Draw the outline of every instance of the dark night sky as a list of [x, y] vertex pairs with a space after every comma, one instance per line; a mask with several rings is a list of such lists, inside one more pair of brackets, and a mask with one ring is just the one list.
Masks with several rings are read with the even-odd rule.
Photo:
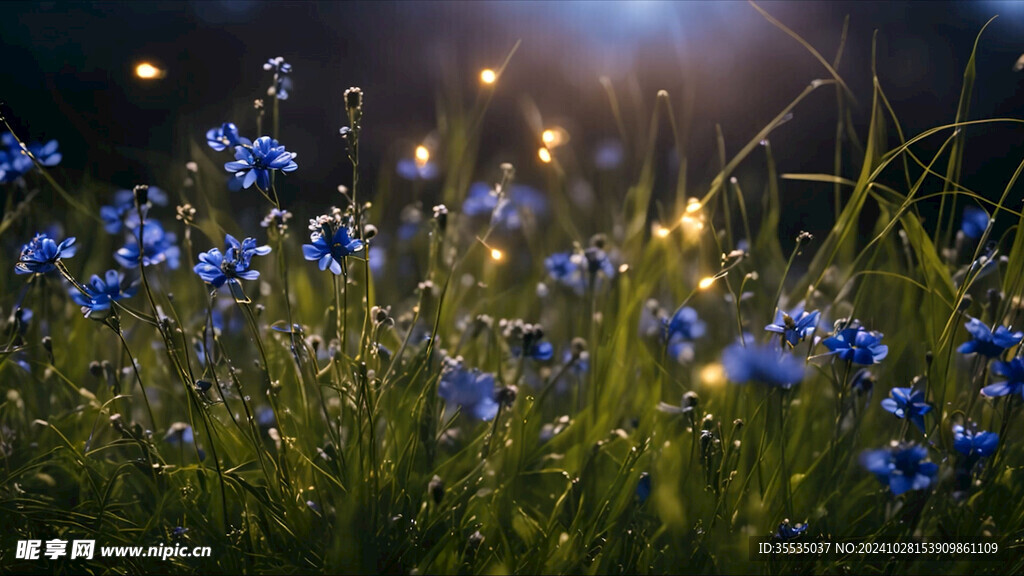
[[[436, 126], [435, 103], [444, 81], [455, 82], [472, 99], [478, 69], [497, 65], [518, 38], [524, 41], [501, 82], [486, 123], [482, 162], [514, 161], [528, 179], [536, 145], [521, 112], [521, 98], [529, 94], [546, 117], [571, 127], [575, 145], [616, 134], [598, 76], [607, 74], [625, 94], [634, 81], [648, 110], [658, 89], [667, 89], [680, 107], [685, 93], [694, 95], [689, 142], [693, 186], [712, 176], [713, 126], [720, 122], [731, 154], [824, 70], [809, 54], [745, 3], [574, 2], [446, 3], [410, 2], [324, 3], [208, 2], [5, 3], [0, 29], [6, 64], [0, 68], [0, 98], [24, 135], [61, 140], [66, 170], [87, 169], [93, 177], [124, 187], [155, 176], [149, 169], [167, 155], [184, 162], [187, 142], [223, 120], [235, 120], [247, 134], [253, 131], [249, 107], [270, 82], [260, 65], [278, 54], [294, 65], [294, 89], [285, 106], [281, 141], [300, 154], [301, 170], [293, 175], [304, 194], [327, 194], [347, 176], [337, 129], [345, 122], [341, 94], [347, 86], [360, 85], [367, 94], [367, 157], [390, 166]], [[1024, 74], [1011, 69], [1024, 47], [1024, 5], [998, 2], [925, 3], [828, 2], [766, 2], [763, 7], [807, 39], [831, 61], [836, 49], [844, 16], [850, 15], [849, 39], [841, 69], [862, 104], [856, 120], [863, 124], [870, 101], [871, 32], [878, 30], [878, 74], [908, 133], [953, 120], [963, 68], [976, 34], [990, 16], [1000, 14], [981, 42], [973, 117], [1024, 115]], [[772, 135], [783, 171], [829, 171], [835, 98], [833, 90], [821, 90], [797, 110], [795, 119]], [[1018, 161], [1024, 129], [1004, 127], [971, 131], [976, 143], [968, 164], [1007, 163], [994, 173], [1009, 175]], [[133, 65], [143, 57], [162, 63], [169, 71], [165, 80], [143, 84], [131, 76]]]

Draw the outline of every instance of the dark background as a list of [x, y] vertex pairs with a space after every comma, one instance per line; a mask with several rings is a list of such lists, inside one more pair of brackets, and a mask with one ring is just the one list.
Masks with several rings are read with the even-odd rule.
[[[730, 157], [812, 80], [828, 74], [810, 54], [744, 2], [447, 2], [206, 2], [4, 3], [0, 27], [5, 65], [0, 66], [0, 101], [23, 138], [60, 140], [67, 180], [81, 170], [116, 189], [144, 181], [168, 187], [155, 166], [188, 160], [190, 140], [202, 142], [206, 129], [231, 119], [253, 137], [252, 100], [264, 96], [271, 79], [261, 66], [268, 58], [281, 55], [294, 66], [292, 97], [282, 104], [281, 142], [299, 155], [300, 170], [290, 176], [283, 200], [326, 201], [337, 185], [350, 179], [337, 129], [345, 123], [342, 94], [348, 86], [361, 86], [366, 94], [364, 157], [370, 171], [390, 168], [436, 127], [436, 102], [445, 89], [458, 88], [470, 102], [478, 90], [477, 71], [498, 66], [518, 38], [523, 42], [500, 82], [484, 128], [480, 165], [515, 162], [523, 180], [537, 179], [536, 137], [524, 119], [520, 101], [528, 94], [548, 120], [569, 127], [576, 147], [617, 134], [599, 76], [608, 76], [618, 88], [629, 118], [635, 117], [631, 86], [648, 114], [658, 89], [668, 90], [679, 111], [692, 98], [686, 121], [691, 187], [706, 183], [715, 172], [714, 126], [721, 124]], [[963, 71], [974, 39], [988, 18], [1000, 14], [982, 38], [971, 118], [1023, 115], [1024, 73], [1011, 70], [1024, 49], [1024, 3], [980, 2], [765, 2], [763, 7], [814, 45], [829, 61], [835, 56], [845, 15], [850, 17], [849, 37], [840, 70], [860, 101], [854, 116], [863, 136], [871, 101], [872, 34], [877, 31], [877, 73], [908, 135], [954, 119]], [[811, 96], [771, 138], [782, 172], [831, 172], [836, 92], [827, 88]], [[965, 183], [996, 197], [1019, 160], [1024, 131], [1016, 125], [970, 129]], [[169, 71], [163, 80], [143, 82], [133, 77], [134, 64], [147, 58]]]

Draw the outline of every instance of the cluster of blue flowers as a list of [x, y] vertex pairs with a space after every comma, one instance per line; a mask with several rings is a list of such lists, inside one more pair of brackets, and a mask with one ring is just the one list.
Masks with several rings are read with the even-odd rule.
[[[720, 362], [727, 378], [737, 384], [758, 383], [788, 391], [806, 378], [809, 359], [830, 357], [846, 364], [848, 376], [852, 366], [872, 366], [884, 360], [890, 351], [880, 332], [869, 330], [856, 321], [841, 321], [827, 338], [815, 338], [822, 312], [799, 305], [777, 309], [763, 344], [747, 333], [721, 351]], [[167, 195], [157, 188], [148, 188], [148, 194], [123, 190], [116, 193], [111, 204], [100, 208], [100, 217], [108, 234], [126, 234], [127, 242], [113, 256], [122, 267], [132, 269], [164, 263], [177, 269], [180, 257], [175, 234], [165, 231], [160, 222], [147, 216], [152, 205], [167, 205]], [[233, 151], [234, 160], [222, 165], [240, 187], [270, 191], [273, 172], [291, 173], [298, 169], [294, 154], [272, 137], [244, 138], [234, 123], [226, 122], [205, 132], [208, 146], [216, 152]], [[471, 419], [493, 421], [514, 392], [514, 386], [496, 389], [496, 375], [466, 366], [461, 356], [443, 359], [436, 391], [449, 410], [459, 409]], [[304, 258], [336, 276], [347, 273], [348, 258], [369, 250], [369, 237], [357, 213], [335, 210], [311, 221], [310, 243], [301, 245]], [[1001, 325], [991, 328], [976, 317], [965, 323], [971, 338], [957, 349], [961, 354], [975, 354], [992, 362], [991, 373], [1004, 379], [981, 388], [984, 397], [1024, 395], [1024, 357], [1007, 358], [1007, 351], [1023, 342], [1024, 333]], [[861, 453], [860, 464], [895, 495], [934, 487], [940, 466], [929, 459], [929, 445], [902, 442]], [[492, 225], [512, 231], [522, 228], [529, 215], [544, 215], [549, 208], [544, 194], [530, 187], [514, 185], [499, 193], [482, 181], [471, 185], [461, 211], [468, 217], [489, 216]], [[235, 294], [241, 294], [241, 280], [257, 280], [261, 273], [253, 267], [253, 257], [268, 255], [272, 249], [249, 236], [240, 241], [226, 233], [224, 250], [215, 247], [199, 254], [192, 271], [215, 292], [225, 285]], [[618, 271], [601, 238], [586, 247], [552, 254], [543, 263], [550, 279], [578, 295], [598, 293], [601, 287], [615, 278]], [[694, 358], [695, 343], [707, 334], [707, 323], [685, 302], [671, 314], [659, 309], [651, 336], [672, 357], [684, 363]], [[139, 284], [113, 268], [68, 292], [87, 318], [103, 320], [116, 308], [115, 303], [136, 295]], [[7, 134], [0, 150], [0, 182], [12, 182], [34, 167], [34, 162], [52, 167], [61, 160], [56, 141], [22, 148]], [[61, 260], [76, 255], [75, 237], [60, 242], [40, 233], [22, 248], [15, 270], [17, 274], [45, 274], [56, 270]], [[926, 415], [934, 411], [926, 390], [913, 386], [892, 387], [880, 407], [903, 421], [904, 433], [913, 425], [927, 440]], [[996, 453], [1001, 438], [995, 433], [978, 429], [969, 421], [952, 427], [954, 449], [961, 454], [958, 470], [971, 470]], [[501, 323], [510, 354], [515, 358], [550, 362], [556, 350], [539, 326], [519, 321]], [[263, 67], [275, 75], [270, 95], [280, 100], [288, 98], [290, 66], [280, 57], [269, 60]], [[987, 211], [970, 207], [963, 214], [962, 235], [977, 241], [991, 224]], [[411, 180], [435, 178], [440, 172], [436, 164], [404, 158], [398, 165], [399, 174]], [[189, 424], [173, 423], [163, 440], [178, 447], [195, 443], [194, 432]], [[591, 368], [584, 346], [575, 346], [562, 357], [578, 377]], [[807, 523], [791, 524], [788, 519], [779, 524], [773, 538], [780, 540], [798, 539], [807, 529]], [[282, 232], [291, 214], [276, 204], [261, 226]], [[853, 390], [869, 390], [874, 380], [867, 368], [854, 373], [848, 383]], [[644, 471], [634, 492], [641, 505], [652, 495], [652, 477]], [[665, 411], [681, 414], [697, 414], [696, 395], [690, 391], [678, 408], [671, 406]], [[609, 169], [622, 163], [620, 148], [606, 150], [600, 163]], [[276, 425], [273, 411], [263, 408], [257, 414], [263, 428]], [[223, 327], [220, 310], [210, 310], [212, 324]], [[298, 323], [276, 330], [290, 334], [303, 332]], [[32, 311], [19, 309], [21, 326], [27, 324]], [[375, 341], [377, 353], [389, 359], [392, 352]], [[209, 341], [203, 340], [200, 361], [205, 367]], [[829, 352], [811, 358], [811, 352], [821, 343]], [[407, 225], [420, 224], [419, 208], [408, 219]], [[794, 349], [809, 339], [806, 357]], [[212, 384], [198, 380], [196, 387], [205, 393]], [[308, 500], [309, 507], [319, 512], [319, 505]]]
[[[233, 174], [230, 184], [237, 184], [240, 189], [248, 189], [255, 183], [260, 190], [269, 190], [271, 186], [271, 171], [278, 171], [289, 173], [299, 169], [295, 160], [297, 154], [286, 150], [277, 140], [267, 136], [262, 136], [253, 141], [240, 135], [237, 126], [229, 121], [220, 126], [211, 128], [205, 133], [208, 146], [215, 151], [233, 150], [235, 160], [224, 164], [225, 170]], [[274, 64], [275, 58], [269, 62], [277, 68], [290, 70], [290, 66], [282, 62]], [[287, 92], [278, 90], [278, 99], [287, 98]]]
[[23, 148], [12, 134], [4, 133], [0, 138], [0, 183], [14, 182], [32, 170], [36, 164], [32, 161], [33, 156], [40, 165], [48, 167], [55, 166], [60, 163], [62, 156], [58, 150], [59, 146], [57, 140], [51, 140], [45, 143], [29, 143]]
[[[141, 186], [134, 191], [122, 190], [115, 194], [113, 205], [100, 207], [100, 216], [106, 230], [111, 233], [126, 232], [127, 243], [112, 255], [122, 267], [132, 269], [166, 262], [170, 268], [177, 268], [180, 253], [174, 234], [166, 232], [157, 220], [143, 219], [153, 203], [166, 204], [168, 198], [160, 189]], [[72, 300], [80, 306], [85, 317], [100, 320], [106, 319], [112, 311], [113, 303], [132, 297], [137, 291], [137, 282], [126, 279], [125, 274], [112, 269], [106, 271], [103, 276], [93, 275], [88, 283], [81, 284], [74, 280], [66, 270], [61, 270], [69, 284], [68, 291]], [[46, 234], [37, 234], [28, 244], [24, 245], [15, 268], [16, 274], [43, 274], [56, 270], [60, 261], [74, 256], [77, 248], [73, 237], [58, 242]]]

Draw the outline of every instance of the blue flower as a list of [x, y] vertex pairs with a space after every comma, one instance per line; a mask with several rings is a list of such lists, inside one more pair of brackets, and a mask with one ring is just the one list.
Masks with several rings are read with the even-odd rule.
[[239, 136], [238, 128], [234, 123], [228, 122], [218, 127], [214, 127], [207, 131], [206, 136], [208, 145], [215, 151], [222, 151], [229, 147], [235, 147], [240, 145], [251, 146], [252, 144], [250, 140]]
[[1001, 325], [997, 327], [995, 331], [991, 331], [987, 325], [977, 318], [970, 318], [965, 325], [968, 332], [974, 339], [964, 343], [958, 348], [958, 352], [965, 354], [976, 353], [991, 358], [1000, 356], [1008, 349], [1019, 344], [1024, 336], [1024, 331], [1011, 332], [1007, 327]]
[[572, 251], [552, 254], [545, 261], [545, 266], [551, 278], [557, 282], [572, 289], [578, 294], [582, 295], [590, 284], [592, 278], [595, 283], [595, 289], [600, 280], [614, 278], [616, 271], [614, 264], [603, 249], [591, 246], [581, 253]]
[[[338, 226], [334, 233], [330, 236], [330, 230], [325, 226], [321, 233], [314, 232], [311, 236], [312, 244], [304, 244], [302, 248], [306, 260], [313, 261], [318, 261], [320, 270], [330, 269], [335, 275], [341, 275], [344, 259], [348, 256], [363, 249], [364, 245], [361, 240], [351, 238], [348, 226]], [[331, 236], [330, 242], [326, 239]]]
[[706, 331], [706, 324], [700, 320], [696, 311], [687, 305], [677, 310], [670, 319], [668, 318], [663, 321], [663, 330], [666, 340], [671, 340], [675, 337], [680, 337], [686, 340], [694, 340], [703, 336]]
[[578, 294], [583, 294], [586, 288], [586, 279], [583, 272], [585, 265], [584, 255], [573, 252], [561, 252], [550, 255], [545, 261], [545, 266], [550, 277], [557, 282], [572, 289]]
[[989, 214], [984, 210], [974, 206], [966, 206], [963, 212], [962, 221], [962, 231], [966, 237], [977, 240], [982, 236], [989, 224]]
[[869, 450], [862, 453], [860, 457], [860, 462], [863, 467], [876, 476], [881, 483], [888, 486], [894, 495], [899, 495], [911, 490], [924, 490], [931, 486], [938, 471], [938, 464], [924, 461], [928, 457], [927, 448], [912, 444], [890, 449]]
[[164, 437], [164, 441], [176, 446], [184, 444], [190, 444], [194, 442], [194, 435], [192, 427], [188, 424], [183, 422], [174, 422], [168, 429]]
[[614, 265], [611, 260], [603, 249], [592, 246], [584, 250], [584, 255], [589, 273], [594, 276], [601, 274], [605, 277], [610, 279], [615, 276], [616, 270]]
[[264, 70], [274, 72], [275, 85], [272, 87], [272, 91], [268, 91], [268, 95], [274, 96], [279, 100], [286, 100], [288, 97], [288, 91], [291, 87], [291, 82], [287, 75], [292, 72], [292, 66], [284, 61], [283, 57], [270, 58], [263, 66]]
[[270, 246], [257, 246], [255, 238], [247, 238], [240, 242], [229, 233], [225, 238], [226, 248], [223, 255], [218, 248], [213, 248], [206, 252], [199, 255], [200, 262], [194, 266], [194, 271], [202, 280], [215, 288], [220, 288], [226, 281], [238, 285], [240, 280], [256, 280], [260, 274], [257, 270], [250, 269], [251, 260], [254, 255], [265, 255], [271, 252]]
[[124, 275], [115, 270], [108, 270], [102, 279], [96, 275], [92, 276], [89, 284], [83, 285], [85, 294], [76, 288], [70, 289], [69, 293], [72, 300], [82, 307], [82, 313], [87, 317], [103, 318], [110, 309], [111, 303], [132, 297], [137, 291], [137, 284], [125, 285]]
[[24, 150], [10, 133], [5, 133], [2, 143], [8, 149], [0, 151], [0, 182], [13, 182], [34, 168], [35, 166], [29, 154], [35, 157], [39, 164], [46, 166], [55, 166], [61, 161], [62, 156], [58, 151], [58, 142], [53, 139], [45, 144], [33, 143], [27, 145]]
[[958, 424], [952, 427], [954, 439], [954, 448], [959, 452], [967, 456], [969, 460], [974, 460], [994, 454], [999, 442], [999, 434], [987, 431], [978, 431], [973, 428], [967, 428]]
[[624, 146], [616, 139], [609, 138], [599, 142], [594, 149], [594, 166], [600, 170], [610, 170], [620, 166], [625, 156]]
[[641, 504], [645, 503], [651, 494], [652, 488], [652, 483], [650, 474], [647, 472], [643, 472], [640, 476], [636, 489], [636, 496], [640, 503]]
[[99, 208], [99, 215], [104, 224], [105, 230], [110, 234], [118, 234], [124, 229], [124, 216], [128, 213], [131, 206], [112, 206], [106, 205]]
[[76, 239], [71, 236], [58, 244], [46, 234], [38, 234], [27, 244], [23, 245], [18, 261], [15, 266], [15, 274], [45, 273], [55, 270], [57, 262], [63, 258], [73, 257], [77, 249], [74, 245]]
[[462, 206], [462, 212], [466, 215], [472, 217], [492, 214], [498, 203], [498, 197], [494, 192], [491, 186], [485, 182], [479, 181], [471, 185]]
[[[575, 361], [569, 369], [575, 376], [580, 377], [589, 371], [589, 352], [583, 349], [579, 354]], [[573, 352], [571, 344], [570, 346], [564, 349], [562, 356], [562, 364], [568, 364], [573, 361]], [[561, 387], [561, 382], [559, 384]]]
[[981, 390], [981, 394], [987, 397], [997, 397], [1020, 393], [1024, 396], [1024, 358], [1016, 357], [1009, 361], [997, 361], [993, 363], [992, 372], [998, 375], [1007, 377], [1008, 380], [995, 383], [985, 387]]
[[777, 530], [771, 537], [776, 540], [787, 541], [797, 538], [808, 529], [808, 523], [798, 523], [793, 526], [787, 518], [779, 526]]
[[283, 57], [270, 58], [263, 66], [264, 71], [272, 71], [276, 74], [290, 74], [292, 71], [292, 66], [288, 63], [284, 61]]
[[[108, 233], [115, 234], [119, 233], [126, 228], [130, 230], [138, 228], [139, 218], [138, 212], [135, 208], [134, 192], [130, 190], [119, 190], [114, 195], [112, 205], [101, 206], [99, 212], [100, 217], [104, 223], [104, 227]], [[147, 202], [165, 207], [168, 202], [167, 194], [162, 189], [152, 186], [147, 189]]]
[[777, 310], [773, 323], [766, 326], [764, 330], [784, 335], [781, 337], [791, 346], [795, 346], [810, 335], [816, 328], [820, 315], [820, 311], [806, 312], [803, 304], [800, 304], [788, 314], [781, 310]]
[[419, 161], [413, 158], [401, 158], [396, 165], [396, 172], [404, 179], [413, 181], [422, 180], [432, 180], [438, 177], [440, 171], [437, 164], [429, 161], [425, 162]]
[[729, 380], [736, 383], [743, 383], [753, 381], [788, 389], [804, 378], [804, 364], [798, 358], [786, 353], [780, 353], [778, 348], [767, 345], [759, 345], [753, 344], [745, 346], [740, 343], [734, 343], [724, 350], [722, 356], [722, 364]]
[[693, 359], [694, 353], [693, 341], [703, 336], [706, 331], [706, 324], [698, 318], [697, 312], [689, 306], [678, 309], [671, 317], [662, 318], [661, 335], [666, 342], [668, 355], [680, 363], [686, 363]]
[[497, 414], [499, 406], [494, 397], [494, 374], [480, 372], [478, 369], [468, 370], [464, 368], [461, 358], [446, 358], [438, 386], [438, 395], [450, 404], [457, 404], [474, 418], [485, 421], [492, 420]]
[[843, 329], [832, 337], [825, 339], [823, 343], [833, 353], [837, 354], [840, 359], [863, 365], [869, 365], [879, 362], [888, 355], [888, 347], [880, 343], [882, 337], [881, 333], [866, 330], [861, 327]]
[[36, 159], [41, 165], [49, 167], [55, 166], [61, 161], [62, 157], [58, 150], [58, 142], [55, 140], [51, 140], [45, 144], [32, 143], [27, 146], [28, 150]]
[[174, 233], [165, 232], [161, 224], [154, 220], [146, 220], [142, 225], [142, 247], [140, 252], [139, 239], [139, 228], [134, 229], [126, 245], [117, 251], [114, 256], [120, 265], [126, 268], [138, 267], [141, 259], [142, 266], [149, 266], [166, 262], [171, 269], [177, 269], [179, 263], [180, 249], [175, 245], [176, 237]]
[[266, 190], [270, 188], [270, 170], [279, 170], [286, 173], [294, 171], [298, 168], [297, 164], [294, 160], [296, 154], [288, 151], [276, 141], [267, 136], [262, 136], [255, 141], [251, 147], [245, 146], [237, 146], [235, 156], [236, 161], [225, 163], [224, 168], [230, 172], [234, 172], [236, 178], [243, 178], [243, 187], [247, 189], [255, 182], [259, 188]]
[[275, 207], [271, 209], [269, 213], [263, 219], [259, 225], [264, 228], [269, 228], [273, 227], [282, 232], [287, 229], [287, 221], [292, 218], [292, 213], [286, 210], [282, 210]]
[[266, 429], [277, 426], [277, 421], [273, 408], [266, 406], [262, 406], [256, 410], [256, 417], [257, 423], [261, 428]]
[[522, 213], [529, 212], [537, 215], [547, 213], [547, 199], [540, 191], [529, 186], [514, 184], [509, 189], [501, 198], [492, 191], [492, 187], [484, 182], [475, 182], [470, 188], [467, 197], [463, 203], [462, 212], [469, 216], [490, 215], [494, 224], [509, 230], [515, 230], [521, 228], [523, 222]]
[[895, 387], [890, 390], [890, 398], [886, 398], [881, 401], [882, 408], [902, 419], [909, 419], [923, 434], [924, 430], [924, 415], [932, 410], [932, 406], [925, 402], [925, 394], [923, 390], [914, 390], [909, 387], [904, 388]]

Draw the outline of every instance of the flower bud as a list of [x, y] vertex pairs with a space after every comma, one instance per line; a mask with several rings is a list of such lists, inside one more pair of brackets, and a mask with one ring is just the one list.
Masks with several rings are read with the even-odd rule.
[[443, 232], [446, 230], [448, 213], [447, 207], [443, 204], [433, 206], [433, 218], [437, 221], [439, 229]]
[[684, 411], [691, 411], [696, 409], [699, 405], [699, 397], [697, 393], [693, 391], [688, 391], [683, 395], [682, 399], [681, 406]]
[[440, 504], [443, 499], [445, 492], [444, 482], [438, 475], [434, 475], [428, 485], [428, 491], [436, 504]]
[[142, 206], [148, 202], [148, 185], [138, 185], [134, 187], [133, 192], [138, 206]]
[[510, 406], [514, 403], [518, 393], [518, 389], [515, 385], [511, 385], [504, 386], [498, 389], [495, 393], [495, 399], [501, 406]]
[[347, 110], [352, 111], [361, 111], [363, 104], [363, 94], [361, 89], [357, 87], [352, 87], [343, 92]]

